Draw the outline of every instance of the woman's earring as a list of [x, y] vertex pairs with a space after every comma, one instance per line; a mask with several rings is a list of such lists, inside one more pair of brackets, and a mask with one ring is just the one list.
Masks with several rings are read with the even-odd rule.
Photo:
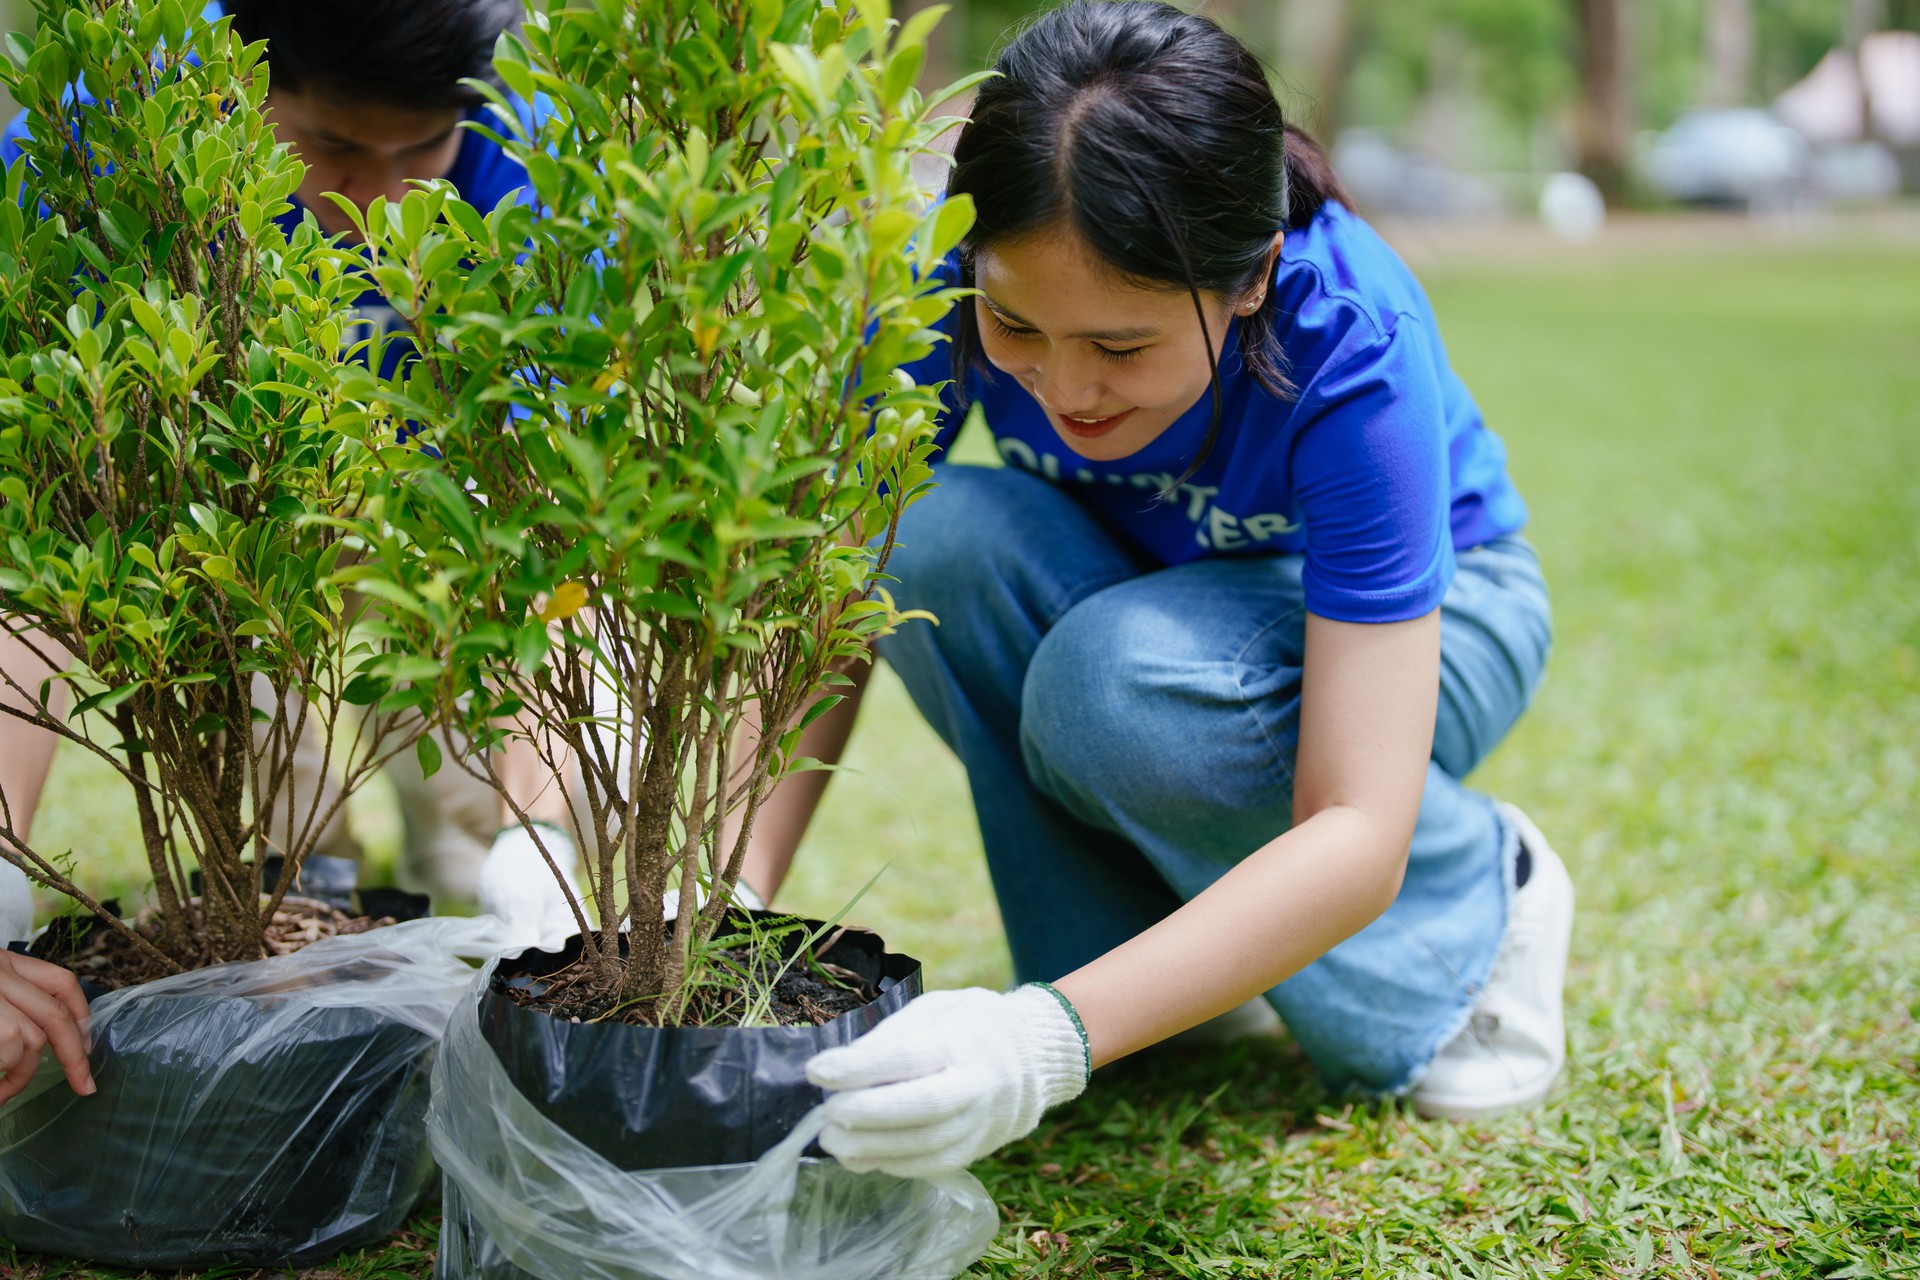
[[1241, 310], [1243, 314], [1248, 315], [1254, 314], [1260, 309], [1264, 302], [1264, 293], [1261, 294], [1242, 306]]

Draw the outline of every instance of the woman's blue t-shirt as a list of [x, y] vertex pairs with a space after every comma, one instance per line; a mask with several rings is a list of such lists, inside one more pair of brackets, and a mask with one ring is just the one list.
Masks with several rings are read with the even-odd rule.
[[[1035, 400], [1011, 376], [974, 368], [965, 375], [968, 398], [979, 404], [1005, 463], [1041, 474], [1091, 506], [1163, 566], [1219, 555], [1304, 552], [1305, 605], [1315, 614], [1347, 622], [1389, 622], [1421, 617], [1438, 606], [1453, 577], [1454, 553], [1522, 528], [1527, 510], [1506, 473], [1505, 451], [1448, 362], [1429, 301], [1409, 270], [1363, 219], [1329, 201], [1307, 227], [1287, 233], [1271, 288], [1279, 345], [1295, 396], [1276, 398], [1250, 374], [1239, 357], [1239, 323], [1230, 326], [1219, 357], [1223, 415], [1218, 440], [1204, 465], [1165, 500], [1159, 498], [1197, 454], [1212, 416], [1212, 396], [1207, 393], [1146, 449], [1106, 463], [1082, 458], [1064, 445]], [[923, 384], [951, 378], [951, 350], [944, 345], [908, 370]], [[948, 387], [939, 439], [945, 447], [959, 431], [958, 396]], [[942, 272], [957, 279], [957, 260], [950, 258]]]

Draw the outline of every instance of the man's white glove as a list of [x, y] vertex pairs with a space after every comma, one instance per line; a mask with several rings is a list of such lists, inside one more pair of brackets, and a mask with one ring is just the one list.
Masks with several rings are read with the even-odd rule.
[[580, 930], [571, 903], [579, 869], [579, 856], [570, 837], [561, 829], [540, 823], [540, 840], [568, 880], [564, 889], [524, 826], [505, 827], [497, 834], [478, 876], [477, 897], [481, 910], [499, 917], [512, 946], [556, 949]]
[[8, 942], [29, 940], [32, 936], [33, 906], [31, 883], [23, 871], [10, 862], [0, 861], [0, 948]]
[[820, 1144], [852, 1171], [878, 1170], [904, 1177], [922, 1177], [960, 1170], [1001, 1146], [1031, 1132], [1047, 1108], [1081, 1094], [1091, 1073], [1089, 1044], [1069, 1003], [1049, 986], [1032, 984], [1004, 993], [978, 988], [932, 992], [918, 997], [850, 1045], [822, 1051], [807, 1063], [808, 1079], [830, 1092]]
[[[767, 905], [744, 879], [736, 882], [731, 898], [733, 905], [749, 910], [767, 910]], [[677, 919], [681, 892], [677, 889], [666, 889], [662, 895], [662, 918], [669, 921]], [[703, 883], [696, 887], [695, 911], [702, 909], [709, 900]]]

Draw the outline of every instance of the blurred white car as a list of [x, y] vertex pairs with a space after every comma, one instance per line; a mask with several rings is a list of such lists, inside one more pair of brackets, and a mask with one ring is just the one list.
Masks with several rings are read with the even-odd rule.
[[1687, 114], [1656, 138], [1644, 158], [1647, 179], [1658, 192], [1677, 201], [1775, 209], [1793, 203], [1805, 190], [1809, 168], [1809, 145], [1803, 136], [1764, 109], [1703, 109]]

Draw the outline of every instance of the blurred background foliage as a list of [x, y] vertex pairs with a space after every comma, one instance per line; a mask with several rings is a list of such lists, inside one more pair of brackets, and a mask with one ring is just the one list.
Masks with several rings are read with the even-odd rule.
[[[1810, 72], [1828, 52], [1882, 29], [1920, 30], [1920, 0], [1218, 0], [1198, 6], [1237, 33], [1267, 60], [1299, 116], [1327, 141], [1351, 125], [1384, 130], [1406, 143], [1453, 151], [1459, 160], [1515, 167], [1539, 166], [1573, 158], [1572, 116], [1583, 94], [1582, 32], [1592, 21], [1624, 27], [1623, 70], [1632, 129], [1663, 129], [1692, 106], [1764, 105]], [[1036, 6], [1027, 0], [959, 0], [935, 38], [945, 41], [929, 80], [947, 79], [984, 63]]]
[[[1654, 136], [1698, 108], [1766, 107], [1835, 52], [1851, 57], [1875, 31], [1920, 31], [1920, 0], [1213, 0], [1197, 5], [1241, 36], [1268, 62], [1292, 114], [1330, 145], [1353, 131], [1451, 173], [1540, 175], [1567, 168], [1583, 171], [1615, 204], [1659, 194], [1637, 175]], [[995, 50], [1039, 7], [1033, 0], [951, 0], [952, 13], [935, 32], [924, 84], [941, 85], [990, 62]], [[1437, 211], [1454, 214], [1530, 204], [1532, 193], [1508, 183], [1502, 200], [1439, 199]], [[1920, 187], [1920, 138], [1886, 138], [1901, 164], [1905, 189]], [[31, 23], [32, 0], [1, 0], [12, 30]], [[1897, 96], [1920, 100], [1920, 48], [1899, 74], [1915, 81]], [[903, 13], [925, 6], [930, 0], [910, 0]]]

